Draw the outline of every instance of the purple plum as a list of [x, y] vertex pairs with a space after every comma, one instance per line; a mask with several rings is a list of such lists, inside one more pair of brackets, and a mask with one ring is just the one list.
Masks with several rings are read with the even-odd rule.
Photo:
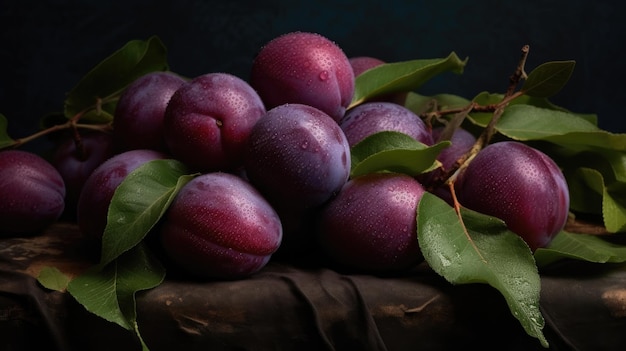
[[394, 131], [406, 134], [426, 145], [432, 145], [433, 143], [431, 132], [421, 118], [413, 112], [403, 106], [389, 102], [367, 102], [353, 108], [346, 113], [339, 123], [347, 138], [350, 146], [353, 146], [367, 137], [382, 131]]
[[282, 237], [282, 229], [280, 219], [272, 207], [254, 187], [240, 177], [228, 173], [214, 172], [197, 176], [184, 186], [177, 195], [166, 213], [160, 232], [162, 247], [167, 256], [186, 274], [202, 278], [237, 279], [253, 274], [263, 268], [280, 245]]
[[64, 216], [68, 219], [76, 219], [76, 215], [78, 200], [83, 186], [86, 180], [95, 169], [111, 157], [115, 155], [115, 149], [112, 134], [101, 132], [86, 132], [80, 134], [80, 145], [79, 147], [73, 137], [66, 137], [59, 142], [55, 149], [50, 161], [62, 176], [66, 187], [66, 195]]
[[[350, 57], [349, 61], [353, 69], [355, 79], [364, 72], [370, 69], [381, 65], [386, 63], [386, 62], [377, 58], [368, 56], [358, 56], [354, 57]], [[397, 93], [385, 94], [368, 99], [368, 101], [384, 101], [396, 103], [402, 105], [404, 105], [407, 96], [407, 92], [401, 92]]]
[[254, 60], [251, 71], [250, 83], [258, 92], [268, 109], [288, 103], [296, 103], [308, 105], [318, 108], [337, 121], [343, 116], [354, 95], [354, 74], [348, 58], [339, 46], [329, 39], [317, 33], [303, 32], [290, 32], [274, 38], [261, 48]]
[[349, 61], [353, 70], [355, 77], [359, 76], [362, 73], [372, 68], [376, 67], [385, 63], [384, 61], [374, 57], [366, 56], [357, 56], [355, 57], [349, 57]]
[[117, 149], [120, 152], [135, 149], [151, 149], [166, 152], [167, 146], [163, 134], [163, 122], [165, 110], [172, 95], [186, 80], [171, 71], [149, 73], [140, 77], [127, 86], [121, 95], [116, 106], [113, 125], [114, 129], [113, 133]]
[[281, 208], [311, 208], [321, 205], [334, 195], [348, 179], [350, 171], [350, 149], [344, 133], [332, 118], [319, 109], [304, 104], [285, 104], [269, 110], [265, 116], [259, 120], [252, 130], [244, 163], [247, 177], [269, 200], [281, 212]]
[[193, 169], [201, 172], [220, 171], [232, 171], [242, 167], [243, 156], [252, 127], [266, 112], [264, 105], [257, 93], [247, 82], [233, 75], [225, 73], [207, 73], [190, 81], [177, 90], [171, 98], [165, 113], [164, 121], [166, 141], [172, 155]]
[[84, 184], [78, 201], [77, 212], [77, 220], [79, 228], [84, 237], [89, 241], [99, 241], [104, 233], [107, 222], [108, 209], [115, 191], [128, 174], [147, 162], [154, 160], [168, 158], [168, 155], [154, 150], [144, 149], [137, 149], [123, 152], [112, 157], [96, 168], [87, 179]]
[[46, 160], [33, 152], [18, 150], [6, 150], [0, 152], [0, 237], [38, 234], [59, 219], [64, 210], [65, 202], [65, 185], [60, 173]]
[[509, 229], [524, 239], [532, 251], [547, 246], [558, 232], [562, 230], [568, 217], [569, 209], [569, 189], [563, 174], [555, 162], [544, 153], [523, 143], [514, 141], [503, 141], [491, 144], [482, 149], [460, 175], [455, 184], [455, 192], [461, 205], [478, 212], [496, 217], [504, 221]]
[[421, 262], [423, 258], [418, 244], [416, 216], [417, 206], [425, 191], [420, 183], [408, 175], [392, 173], [371, 173], [354, 178], [347, 182], [337, 196], [324, 207], [319, 218], [318, 234], [321, 247], [333, 261], [350, 268], [370, 272], [394, 272], [408, 269]]
[[[470, 151], [476, 141], [476, 137], [468, 131], [461, 128], [457, 128], [450, 139], [451, 145], [441, 151], [437, 158], [441, 163], [441, 168], [438, 168], [428, 173], [422, 174], [417, 178], [426, 188], [434, 194], [445, 200], [450, 204], [453, 203], [450, 191], [447, 185], [444, 184], [446, 177], [452, 175], [447, 173], [451, 171], [457, 160]], [[439, 126], [432, 129], [433, 142], [438, 142], [445, 127]]]

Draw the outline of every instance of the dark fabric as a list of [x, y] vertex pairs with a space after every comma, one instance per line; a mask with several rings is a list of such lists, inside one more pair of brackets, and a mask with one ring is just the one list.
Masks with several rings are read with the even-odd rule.
[[626, 347], [626, 271], [623, 266], [615, 271], [611, 265], [591, 264], [584, 264], [569, 261], [567, 265], [558, 265], [550, 271], [545, 273], [542, 282], [541, 307], [547, 322], [567, 344], [572, 345], [578, 350], [608, 350]]
[[[477, 348], [488, 350], [544, 350], [537, 340], [527, 335], [508, 309], [502, 296], [492, 288], [481, 284], [452, 286], [423, 264], [402, 275], [383, 277], [364, 274], [344, 273], [325, 266], [305, 266], [273, 261], [258, 273], [243, 280], [202, 282], [171, 276], [159, 287], [138, 294], [137, 302], [138, 322], [142, 336], [152, 351], [169, 350], [370, 350], [443, 350]], [[139, 350], [140, 346], [132, 333], [89, 313], [66, 293], [50, 291], [40, 286], [34, 277], [43, 266], [55, 266], [70, 274], [77, 274], [90, 265], [75, 225], [60, 223], [42, 235], [30, 238], [4, 239], [0, 241], [0, 339], [4, 350]], [[622, 350], [626, 342], [626, 265], [595, 265], [567, 262], [556, 265], [542, 274], [541, 306], [546, 322], [544, 332], [550, 343], [550, 350]]]

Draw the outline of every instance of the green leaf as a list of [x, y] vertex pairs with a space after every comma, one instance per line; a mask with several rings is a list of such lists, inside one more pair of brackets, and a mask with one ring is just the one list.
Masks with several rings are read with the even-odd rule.
[[570, 210], [577, 213], [584, 213], [597, 215], [602, 213], [602, 191], [598, 192], [591, 190], [589, 186], [579, 172], [579, 168], [564, 167], [563, 171], [568, 187], [570, 198]]
[[576, 113], [569, 110], [561, 106], [557, 105], [552, 102], [547, 98], [541, 97], [535, 97], [527, 95], [521, 95], [510, 102], [508, 106], [517, 104], [526, 105], [530, 105], [536, 107], [541, 108], [573, 114], [579, 118], [583, 119], [597, 127], [598, 124], [597, 115], [595, 114]]
[[[612, 180], [619, 182], [626, 183], [626, 152], [622, 152], [609, 150], [602, 150], [602, 154], [603, 158], [608, 164], [613, 173]], [[602, 173], [605, 174], [609, 172], [607, 171]]]
[[164, 279], [165, 271], [159, 262], [151, 256], [142, 240], [164, 214], [178, 192], [194, 175], [187, 175], [188, 169], [180, 162], [173, 159], [163, 159], [148, 162], [129, 173], [115, 191], [109, 207], [107, 223], [102, 240], [102, 254], [100, 263], [70, 282], [67, 288], [71, 295], [89, 311], [104, 319], [117, 324], [129, 330], [134, 330], [146, 351], [147, 347], [141, 338], [136, 320], [135, 294], [139, 291], [152, 288], [160, 284]]
[[408, 109], [419, 115], [426, 112], [431, 111], [435, 107], [439, 108], [443, 110], [463, 107], [470, 105], [470, 100], [466, 99], [466, 98], [451, 94], [438, 94], [431, 96], [426, 96], [413, 92], [409, 92], [406, 97], [404, 105]]
[[42, 268], [37, 277], [38, 282], [47, 289], [59, 291], [65, 291], [69, 282], [70, 282], [71, 278], [61, 272], [58, 268], [54, 267], [49, 267], [47, 266]]
[[195, 175], [187, 175], [188, 169], [179, 161], [172, 159], [162, 159], [148, 162], [139, 167], [129, 174], [125, 178], [115, 191], [110, 204], [106, 225], [102, 240], [102, 250], [100, 267], [104, 267], [126, 251], [138, 244], [161, 218], [178, 192]]
[[626, 246], [616, 244], [608, 241], [596, 235], [573, 233], [565, 231], [561, 231], [546, 248], [540, 248], [535, 251], [535, 259], [539, 267], [544, 267], [550, 264], [563, 259], [572, 259], [598, 263], [619, 263], [626, 262]]
[[[516, 105], [528, 105], [540, 108], [574, 114], [579, 118], [585, 119], [590, 123], [597, 126], [597, 116], [593, 114], [588, 114], [574, 113], [563, 107], [554, 104], [546, 98], [534, 97], [526, 95], [522, 95], [509, 102], [509, 106]], [[504, 94], [495, 93], [482, 92], [472, 99], [474, 102], [484, 106], [500, 103], [504, 98]], [[484, 127], [489, 123], [493, 114], [491, 113], [480, 112], [478, 113], [475, 112], [471, 114], [471, 120], [477, 125]]]
[[543, 140], [570, 147], [577, 146], [584, 149], [591, 147], [626, 151], [626, 134], [615, 134], [601, 129], [587, 120], [575, 114], [561, 111], [520, 104], [516, 104], [506, 108], [495, 128], [504, 135], [513, 139], [522, 141], [535, 140]]
[[570, 196], [570, 209], [575, 213], [602, 214], [607, 228], [611, 232], [623, 231], [626, 218], [624, 211], [626, 207], [626, 151], [609, 148], [613, 146], [619, 149], [619, 143], [615, 143], [620, 137], [616, 134], [611, 141], [603, 143], [600, 138], [591, 145], [585, 142], [585, 138], [580, 138], [580, 144], [559, 145], [548, 143], [532, 144], [537, 148], [549, 155], [561, 168], [568, 184]]
[[[498, 131], [507, 136], [519, 140], [538, 140], [547, 138], [557, 135], [564, 135], [575, 132], [597, 132], [601, 131], [599, 128], [587, 119], [577, 114], [552, 106], [546, 101], [546, 105], [543, 106], [535, 99], [536, 104], [528, 104], [518, 100], [514, 100], [505, 109], [496, 127]], [[481, 94], [474, 101], [484, 105], [492, 104], [500, 102], [500, 95], [496, 94]], [[471, 118], [475, 123], [483, 127], [487, 125], [491, 117], [491, 113], [472, 113]]]
[[440, 166], [440, 162], [436, 160], [441, 150], [451, 145], [449, 141], [440, 142], [432, 146], [427, 146], [421, 143], [410, 136], [399, 132], [391, 131], [379, 132], [367, 137], [352, 147], [351, 152], [351, 176], [354, 177], [365, 174], [375, 172], [387, 172], [404, 173], [413, 176], [432, 170]]
[[540, 288], [540, 277], [532, 254], [529, 248], [519, 236], [509, 231], [503, 222], [495, 218], [464, 209], [462, 209], [462, 222], [458, 216], [456, 211], [441, 199], [430, 193], [425, 193], [420, 201], [417, 212], [418, 236], [419, 245], [428, 264], [440, 275], [453, 284], [485, 283], [497, 289], [504, 297], [512, 313], [519, 321], [528, 334], [539, 339], [543, 346], [547, 347], [548, 343], [542, 332], [545, 323], [539, 308]]
[[439, 74], [450, 71], [454, 73], [461, 74], [468, 60], [461, 60], [453, 51], [448, 57], [435, 59], [419, 59], [415, 60], [391, 63], [386, 63], [375, 67], [364, 72], [355, 79], [355, 93], [350, 108], [355, 106], [371, 98], [383, 95], [400, 92], [408, 92], [416, 89], [432, 78]]
[[8, 121], [6, 117], [2, 114], [0, 114], [0, 149], [2, 149], [12, 145], [15, 141], [8, 135], [7, 130]]
[[165, 268], [156, 260], [142, 243], [122, 255], [103, 269], [92, 269], [72, 280], [67, 287], [68, 292], [88, 311], [110, 322], [115, 323], [128, 330], [134, 331], [142, 343], [144, 350], [148, 349], [141, 338], [136, 319], [136, 304], [135, 297], [137, 292], [153, 288], [161, 284], [165, 276]]
[[605, 180], [602, 174], [598, 170], [587, 168], [580, 168], [579, 173], [590, 189], [597, 193], [602, 195], [602, 211], [604, 224], [608, 232], [614, 233], [626, 231], [626, 183], [614, 183], [609, 186], [605, 185]]
[[574, 69], [575, 61], [557, 61], [553, 62], [548, 62], [541, 65], [536, 68], [529, 74], [522, 87], [521, 91], [530, 96], [539, 97], [549, 97], [554, 95], [560, 91], [566, 84], [569, 80]]
[[[551, 157], [562, 167], [568, 183], [572, 188], [571, 208], [590, 213], [602, 213], [607, 230], [611, 232], [625, 231], [626, 227], [626, 156], [626, 134], [611, 133], [601, 129], [587, 119], [579, 115], [552, 108], [546, 108], [523, 104], [515, 104], [507, 107], [496, 126], [498, 132], [512, 139], [524, 142], [542, 141], [555, 146], [536, 145]], [[590, 188], [602, 198], [601, 207], [598, 207], [597, 195], [588, 192]]]
[[[64, 113], [67, 118], [71, 118], [84, 111], [88, 111], [80, 120], [85, 121], [102, 123], [112, 121], [117, 97], [126, 86], [141, 76], [154, 71], [163, 71], [168, 69], [165, 47], [158, 37], [154, 36], [145, 41], [137, 40], [131, 41], [102, 61], [83, 77], [75, 87], [69, 92], [64, 105]], [[99, 99], [104, 103], [100, 108], [95, 108]]]
[[577, 172], [579, 168], [592, 168], [602, 173], [606, 184], [610, 184], [614, 182], [626, 183], [626, 152], [622, 151], [606, 149], [597, 150], [593, 148], [583, 151], [573, 150], [561, 147], [552, 147], [549, 145], [541, 144], [536, 146], [545, 152], [551, 155], [556, 162], [564, 168], [564, 172], [568, 172], [572, 173]]

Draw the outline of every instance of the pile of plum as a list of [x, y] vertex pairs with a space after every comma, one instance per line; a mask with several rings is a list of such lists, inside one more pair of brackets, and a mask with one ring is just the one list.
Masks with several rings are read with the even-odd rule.
[[398, 93], [351, 107], [356, 75], [385, 62], [369, 57], [348, 58], [337, 44], [316, 33], [294, 32], [278, 36], [260, 49], [253, 62], [249, 82], [227, 73], [212, 72], [188, 80], [170, 71], [148, 73], [127, 86], [117, 104], [112, 132], [86, 131], [80, 135], [81, 153], [72, 137], [59, 144], [50, 160], [22, 150], [0, 151], [0, 233], [18, 235], [40, 232], [64, 215], [73, 216], [86, 240], [100, 241], [107, 224], [107, 211], [114, 192], [128, 174], [150, 160], [175, 159], [186, 165], [195, 176], [179, 192], [151, 234], [174, 265], [197, 277], [234, 278], [247, 276], [261, 270], [274, 255], [300, 255], [315, 246], [338, 264], [355, 269], [382, 272], [408, 269], [423, 261], [416, 233], [416, 209], [423, 194], [428, 190], [450, 202], [502, 219], [510, 230], [522, 237], [532, 250], [546, 246], [565, 224], [569, 208], [568, 186], [555, 162], [538, 150], [514, 141], [493, 142], [482, 149], [456, 176], [452, 189], [435, 182], [475, 145], [476, 136], [459, 127], [450, 139], [451, 145], [438, 155], [441, 167], [417, 177], [391, 172], [379, 172], [351, 177], [351, 148], [373, 134], [387, 130], [405, 134], [428, 146], [440, 141], [442, 127], [427, 123], [402, 104], [404, 96]]

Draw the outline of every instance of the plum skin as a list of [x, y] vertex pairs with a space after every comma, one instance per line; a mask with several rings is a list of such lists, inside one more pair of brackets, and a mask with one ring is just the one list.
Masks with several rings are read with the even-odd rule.
[[76, 209], [81, 190], [86, 180], [95, 169], [111, 157], [115, 155], [115, 149], [112, 134], [101, 132], [87, 132], [80, 135], [81, 143], [83, 147], [83, 152], [79, 153], [76, 143], [73, 138], [67, 137], [59, 142], [55, 149], [50, 162], [57, 170], [61, 175], [66, 186], [65, 213], [69, 219], [75, 219], [76, 215]]
[[193, 276], [209, 278], [236, 279], [253, 274], [263, 268], [280, 245], [282, 237], [282, 229], [279, 217], [271, 206], [254, 187], [240, 177], [228, 173], [214, 172], [197, 176], [182, 188], [167, 211], [160, 232], [161, 243], [164, 251], [175, 264], [182, 268], [184, 272]]
[[85, 182], [78, 200], [77, 211], [77, 222], [80, 230], [84, 237], [89, 241], [96, 241], [101, 239], [105, 229], [107, 221], [108, 208], [115, 191], [128, 174], [147, 162], [154, 160], [168, 158], [167, 154], [155, 150], [145, 149], [137, 149], [123, 152], [116, 155], [110, 158], [98, 166], [90, 175]]
[[[360, 75], [366, 71], [370, 69], [387, 63], [380, 59], [374, 57], [366, 56], [356, 56], [354, 57], [350, 57], [349, 61], [351, 65], [356, 79]], [[402, 92], [398, 93], [394, 93], [381, 95], [374, 98], [367, 99], [369, 101], [381, 101], [392, 102], [400, 105], [404, 105], [407, 96], [407, 92]]]
[[269, 110], [266, 115], [257, 122], [250, 135], [248, 150], [245, 157], [244, 165], [248, 179], [275, 206], [279, 208], [284, 207], [311, 208], [321, 205], [337, 192], [348, 179], [350, 171], [350, 149], [346, 137], [335, 121], [324, 112], [311, 106], [300, 104], [285, 104]]
[[385, 64], [385, 61], [379, 59], [374, 57], [366, 56], [357, 56], [355, 57], [349, 57], [349, 61], [353, 70], [355, 77], [359, 76], [362, 73], [372, 68], [376, 67], [380, 65]]
[[[456, 128], [450, 139], [451, 145], [441, 151], [437, 158], [442, 164], [442, 170], [449, 170], [460, 157], [470, 151], [476, 141], [476, 137], [464, 128]], [[438, 141], [445, 127], [440, 126], [433, 128], [431, 133], [434, 143]]]
[[479, 152], [464, 171], [459, 176], [455, 184], [455, 191], [460, 204], [475, 211], [499, 218], [505, 222], [508, 229], [522, 237], [532, 251], [547, 246], [558, 232], [562, 230], [567, 220], [569, 209], [569, 189], [563, 174], [555, 162], [544, 153], [520, 142], [512, 141], [501, 141], [489, 145]]
[[338, 195], [325, 205], [319, 217], [318, 238], [322, 249], [335, 261], [348, 267], [371, 272], [392, 272], [407, 269], [421, 262], [423, 258], [418, 244], [416, 214], [418, 204], [425, 190], [417, 180], [405, 174], [387, 173], [370, 173], [352, 179], [346, 183]]
[[49, 162], [40, 156], [29, 151], [15, 150], [0, 151], [0, 236], [28, 235], [40, 232], [53, 223], [60, 217], [64, 210], [65, 204], [65, 184], [60, 174]]
[[204, 74], [193, 79], [182, 86], [172, 96], [165, 111], [164, 124], [164, 133], [166, 142], [172, 155], [192, 168], [201, 172], [222, 171], [233, 171], [243, 164], [243, 154], [251, 129], [266, 112], [264, 105], [257, 93], [247, 82], [231, 74], [217, 72]]
[[350, 109], [339, 122], [340, 127], [344, 132], [350, 145], [353, 146], [367, 137], [379, 132], [386, 131], [394, 131], [403, 133], [426, 145], [432, 145], [433, 143], [431, 132], [421, 118], [408, 109], [400, 105], [389, 102], [367, 102]]
[[337, 121], [343, 116], [354, 95], [354, 74], [348, 58], [340, 47], [329, 39], [317, 33], [301, 32], [290, 32], [274, 38], [262, 47], [253, 61], [250, 78], [250, 83], [258, 92], [268, 109], [288, 103], [298, 103], [313, 106], [323, 111]]
[[[457, 128], [452, 135], [449, 141], [451, 142], [450, 146], [442, 150], [436, 159], [441, 162], [441, 167], [427, 173], [418, 176], [418, 180], [430, 190], [434, 194], [443, 199], [447, 202], [452, 205], [453, 201], [449, 188], [446, 184], [441, 184], [441, 180], [437, 179], [444, 177], [445, 173], [450, 171], [458, 159], [470, 151], [476, 141], [476, 137], [464, 128]], [[444, 127], [440, 126], [433, 128], [431, 133], [433, 137], [433, 142], [438, 142]]]
[[173, 72], [165, 71], [147, 73], [136, 79], [124, 89], [118, 101], [114, 115], [113, 133], [116, 145], [119, 152], [135, 149], [151, 149], [166, 152], [167, 148], [163, 133], [163, 121], [166, 108], [172, 95], [186, 80]]

